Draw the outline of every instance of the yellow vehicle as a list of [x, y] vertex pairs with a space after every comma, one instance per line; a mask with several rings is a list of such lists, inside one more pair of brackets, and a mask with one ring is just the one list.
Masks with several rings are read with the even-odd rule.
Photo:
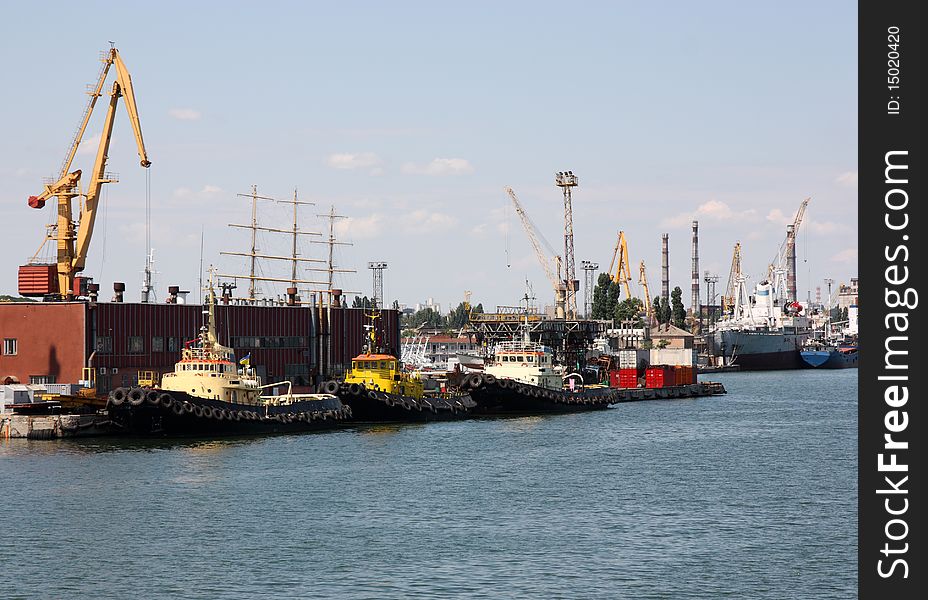
[[351, 367], [345, 378], [345, 383], [349, 384], [353, 383], [362, 384], [369, 390], [377, 390], [418, 399], [423, 397], [423, 383], [416, 377], [412, 377], [402, 372], [399, 366], [399, 362], [395, 356], [388, 354], [362, 354], [353, 358]]

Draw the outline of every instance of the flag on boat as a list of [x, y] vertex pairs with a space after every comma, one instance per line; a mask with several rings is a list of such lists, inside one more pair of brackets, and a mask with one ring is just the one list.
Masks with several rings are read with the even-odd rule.
[[245, 355], [245, 356], [241, 358], [239, 362], [241, 365], [248, 366], [250, 365], [250, 353], [249, 353]]

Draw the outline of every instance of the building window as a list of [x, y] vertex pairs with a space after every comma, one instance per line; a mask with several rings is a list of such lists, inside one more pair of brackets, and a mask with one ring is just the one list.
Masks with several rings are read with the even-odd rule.
[[16, 338], [5, 338], [3, 341], [3, 355], [16, 355], [18, 348], [18, 343]]
[[98, 336], [96, 344], [96, 352], [103, 354], [108, 354], [112, 352], [112, 338], [108, 336]]
[[142, 336], [130, 336], [128, 339], [128, 354], [140, 354], [144, 352], [144, 344]]
[[56, 383], [55, 376], [51, 375], [30, 375], [29, 380], [30, 384], [37, 384], [41, 385], [46, 384], [52, 384]]
[[152, 339], [151, 352], [164, 352], [164, 337], [153, 337]]
[[169, 337], [167, 340], [167, 348], [168, 352], [176, 352], [180, 351], [180, 347], [179, 338], [173, 337]]

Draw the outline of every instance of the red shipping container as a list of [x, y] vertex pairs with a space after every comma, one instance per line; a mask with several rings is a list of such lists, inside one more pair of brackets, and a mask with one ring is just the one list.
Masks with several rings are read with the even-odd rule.
[[658, 388], [665, 387], [665, 383], [669, 385], [673, 381], [667, 382], [667, 370], [663, 367], [653, 367], [646, 370], [646, 388]]
[[620, 380], [620, 371], [616, 370], [609, 370], [609, 383], [610, 387], [621, 387]]
[[638, 385], [638, 370], [633, 368], [631, 369], [621, 369], [619, 372], [619, 387], [624, 388], [636, 388]]

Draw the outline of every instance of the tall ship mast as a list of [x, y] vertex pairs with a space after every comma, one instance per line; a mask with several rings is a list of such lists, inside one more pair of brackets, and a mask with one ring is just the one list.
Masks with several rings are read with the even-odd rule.
[[[325, 264], [325, 260], [304, 257], [300, 255], [298, 241], [300, 236], [321, 236], [320, 232], [300, 230], [298, 208], [302, 205], [314, 205], [314, 203], [298, 200], [298, 190], [294, 189], [293, 200], [283, 200], [258, 194], [257, 186], [254, 185], [250, 194], [237, 194], [237, 196], [251, 199], [251, 224], [243, 224], [229, 223], [230, 227], [250, 230], [250, 252], [221, 251], [222, 255], [249, 257], [250, 268], [248, 275], [223, 273], [219, 276], [235, 279], [243, 279], [248, 281], [247, 301], [252, 302], [258, 301], [259, 292], [256, 283], [260, 281], [284, 283], [289, 284], [288, 295], [295, 295], [299, 285], [304, 284], [321, 285], [327, 282], [303, 279], [298, 276], [298, 267], [300, 263], [320, 263]], [[259, 225], [257, 207], [260, 200], [292, 205], [293, 220], [291, 228], [287, 229]], [[258, 247], [258, 231], [287, 235], [291, 237], [291, 252], [289, 256], [269, 254]], [[290, 278], [276, 277], [260, 274], [258, 268], [258, 259], [291, 262]]]

